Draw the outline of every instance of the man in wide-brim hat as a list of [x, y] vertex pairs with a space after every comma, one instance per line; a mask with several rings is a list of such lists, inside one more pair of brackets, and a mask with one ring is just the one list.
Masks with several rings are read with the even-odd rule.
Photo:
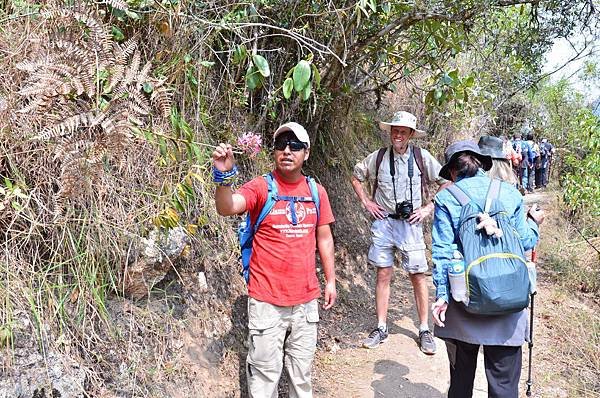
[[[424, 272], [428, 270], [422, 226], [422, 221], [432, 214], [433, 203], [426, 204], [428, 199], [427, 185], [434, 180], [439, 186], [447, 182], [439, 177], [440, 163], [426, 150], [410, 144], [411, 139], [426, 136], [425, 132], [416, 128], [417, 120], [413, 114], [403, 111], [395, 113], [391, 121], [382, 121], [378, 124], [382, 130], [389, 132], [391, 145], [374, 152], [355, 165], [352, 182], [353, 187], [361, 203], [374, 219], [371, 229], [372, 241], [368, 254], [368, 263], [377, 268], [377, 282], [375, 295], [378, 324], [363, 342], [364, 348], [376, 348], [388, 338], [387, 318], [392, 274], [396, 251], [400, 252], [404, 269], [408, 272], [414, 291], [419, 323], [419, 342], [421, 351], [427, 354], [434, 354], [436, 349], [434, 340], [428, 326], [428, 287]], [[372, 187], [372, 196], [368, 195], [362, 183], [368, 181]]]

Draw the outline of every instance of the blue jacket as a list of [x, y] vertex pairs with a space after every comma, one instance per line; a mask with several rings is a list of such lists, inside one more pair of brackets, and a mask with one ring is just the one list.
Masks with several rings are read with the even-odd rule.
[[[458, 224], [461, 211], [461, 204], [446, 190], [442, 190], [436, 195], [434, 200], [435, 208], [432, 233], [432, 257], [434, 265], [433, 274], [433, 281], [436, 288], [436, 299], [442, 298], [449, 303], [449, 292], [448, 267], [453, 256], [454, 246], [458, 240]], [[527, 219], [524, 208], [523, 197], [514, 186], [502, 181], [499, 195], [499, 199], [507, 212], [511, 217], [512, 224], [521, 238], [521, 242], [525, 250], [532, 249], [537, 242], [539, 235], [538, 225], [532, 220]], [[455, 184], [475, 200], [484, 201], [491, 181], [480, 168], [476, 175], [472, 177], [459, 179]]]

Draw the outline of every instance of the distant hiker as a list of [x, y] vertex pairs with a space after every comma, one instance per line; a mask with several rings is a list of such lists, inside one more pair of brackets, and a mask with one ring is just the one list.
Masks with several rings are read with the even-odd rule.
[[[423, 237], [422, 221], [432, 213], [433, 203], [426, 204], [428, 193], [428, 184], [434, 180], [439, 186], [447, 182], [438, 175], [441, 164], [427, 151], [409, 143], [412, 138], [425, 136], [424, 132], [416, 129], [416, 117], [408, 112], [400, 111], [394, 115], [392, 121], [379, 123], [380, 128], [390, 134], [391, 146], [374, 152], [355, 165], [352, 181], [353, 187], [363, 206], [375, 219], [371, 227], [372, 241], [368, 254], [368, 262], [377, 268], [376, 301], [377, 326], [363, 343], [365, 348], [377, 348], [388, 336], [387, 317], [390, 293], [390, 288], [396, 249], [400, 252], [404, 269], [408, 272], [414, 292], [419, 321], [419, 342], [421, 350], [427, 354], [434, 354], [436, 349], [434, 340], [428, 325], [428, 288], [425, 273], [428, 269], [425, 253], [425, 245]], [[372, 197], [369, 197], [362, 183], [368, 181], [372, 186]]]
[[528, 184], [527, 188], [528, 192], [533, 192], [534, 188], [538, 187], [536, 184], [537, 173], [536, 171], [539, 167], [539, 146], [535, 140], [533, 134], [529, 133], [527, 137], [527, 142], [530, 146], [532, 150], [533, 159], [529, 166], [529, 173]]
[[533, 152], [531, 146], [525, 141], [521, 139], [521, 134], [516, 134], [513, 142], [513, 146], [516, 152], [521, 155], [521, 162], [520, 166], [517, 171], [518, 175], [518, 181], [523, 194], [526, 192], [528, 187], [529, 166], [533, 161]]
[[541, 163], [541, 168], [540, 166], [542, 177], [541, 183], [542, 187], [546, 187], [548, 183], [551, 164], [553, 159], [553, 154], [555, 153], [555, 149], [553, 145], [545, 138], [543, 138], [540, 145]]
[[327, 194], [323, 186], [317, 185], [319, 208], [317, 208], [309, 186], [309, 179], [302, 174], [302, 165], [309, 158], [310, 142], [307, 132], [301, 125], [291, 122], [282, 125], [275, 131], [273, 159], [276, 168], [268, 175], [258, 177], [243, 185], [234, 193], [231, 187], [232, 179], [237, 173], [231, 144], [220, 144], [213, 153], [214, 180], [217, 184], [215, 202], [218, 213], [225, 216], [237, 215], [248, 211], [254, 224], [270, 194], [269, 189], [276, 189], [278, 195], [272, 209], [261, 223], [254, 236], [250, 261], [248, 293], [249, 352], [245, 363], [250, 398], [277, 397], [277, 387], [285, 359], [291, 397], [307, 398], [312, 396], [311, 368], [317, 341], [318, 306], [317, 299], [321, 293], [315, 267], [315, 248], [318, 248], [326, 280], [323, 309], [330, 309], [337, 299], [334, 266], [334, 245], [330, 225], [334, 220]]
[[[449, 146], [445, 153], [446, 162], [439, 175], [455, 182], [452, 186], [435, 195], [435, 210], [432, 234], [432, 256], [435, 267], [433, 273], [437, 301], [431, 306], [435, 325], [434, 334], [445, 341], [450, 363], [450, 387], [448, 393], [448, 398], [467, 398], [472, 396], [479, 346], [483, 345], [489, 397], [515, 398], [519, 396], [518, 389], [522, 357], [521, 348], [528, 336], [527, 313], [525, 309], [500, 315], [480, 315], [467, 311], [471, 304], [504, 305], [504, 299], [511, 298], [512, 289], [519, 290], [524, 287], [527, 301], [529, 291], [529, 280], [524, 281], [524, 286], [504, 286], [504, 294], [497, 296], [497, 302], [471, 301], [467, 306], [451, 297], [448, 273], [456, 268], [456, 259], [465, 254], [464, 265], [467, 273], [490, 259], [486, 257], [467, 265], [467, 250], [485, 250], [478, 242], [463, 242], [467, 220], [461, 219], [464, 208], [461, 202], [466, 198], [471, 207], [473, 202], [482, 209], [488, 208], [488, 198], [499, 220], [507, 224], [495, 224], [504, 227], [504, 237], [511, 236], [513, 247], [520, 255], [509, 253], [492, 256], [497, 264], [505, 265], [509, 260], [520, 267], [513, 268], [520, 271], [526, 266], [522, 257], [523, 249], [531, 249], [538, 241], [538, 226], [544, 219], [543, 210], [531, 209], [526, 220], [522, 195], [512, 185], [498, 180], [494, 183], [484, 172], [492, 167], [491, 158], [483, 153], [473, 141], [458, 141]], [[485, 293], [483, 289], [473, 290], [468, 297], [474, 296]], [[455, 195], [458, 188], [463, 197], [460, 201]], [[499, 234], [488, 239], [500, 239], [503, 235]], [[483, 234], [488, 232], [482, 229], [473, 233]], [[490, 273], [499, 272], [493, 266]], [[468, 279], [467, 286], [472, 287]], [[527, 302], [521, 308], [527, 307]]]
[[[516, 186], [517, 180], [512, 167], [511, 159], [513, 148], [505, 146], [503, 141], [501, 138], [490, 136], [482, 136], [479, 140], [478, 145], [482, 154], [492, 157], [492, 164], [491, 168], [487, 173], [488, 177], [492, 178], [498, 178], [511, 184]], [[505, 154], [505, 149], [511, 151], [511, 152]]]

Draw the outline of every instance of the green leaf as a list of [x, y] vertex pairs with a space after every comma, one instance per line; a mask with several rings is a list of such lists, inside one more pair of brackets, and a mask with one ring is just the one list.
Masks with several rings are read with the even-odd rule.
[[256, 67], [261, 75], [267, 78], [270, 74], [270, 70], [269, 65], [266, 59], [263, 57], [257, 54], [256, 54], [252, 56], [252, 58], [253, 62]]
[[302, 60], [294, 67], [293, 78], [294, 88], [296, 92], [300, 93], [308, 84], [310, 80], [311, 70], [310, 65], [306, 60]]
[[204, 60], [206, 61], [201, 61], [200, 64], [201, 65], [208, 68], [212, 68], [214, 66], [215, 62], [211, 61], [208, 61]]
[[312, 89], [312, 85], [310, 81], [309, 82], [302, 91], [301, 93], [301, 97], [302, 101], [304, 101], [309, 100]]
[[145, 82], [142, 87], [145, 93], [151, 94], [152, 93], [154, 88], [152, 84], [148, 82]]
[[125, 14], [131, 18], [135, 20], [140, 20], [141, 18], [141, 16], [137, 13], [129, 10], [125, 10]]
[[245, 77], [246, 85], [250, 91], [252, 91], [262, 85], [262, 76], [254, 65], [252, 67], [248, 69]]
[[321, 77], [319, 72], [318, 69], [315, 64], [311, 64], [311, 66], [313, 78], [314, 83], [316, 88], [318, 89], [320, 86]]
[[112, 26], [111, 29], [111, 33], [115, 41], [120, 42], [124, 40], [125, 38], [124, 34], [123, 33], [118, 27], [114, 26]]
[[247, 56], [247, 51], [246, 46], [242, 44], [237, 46], [236, 47], [233, 54], [233, 63], [237, 65], [241, 63], [246, 60]]
[[285, 99], [289, 99], [291, 96], [293, 88], [293, 80], [292, 78], [288, 78], [284, 81], [283, 88], [283, 94]]

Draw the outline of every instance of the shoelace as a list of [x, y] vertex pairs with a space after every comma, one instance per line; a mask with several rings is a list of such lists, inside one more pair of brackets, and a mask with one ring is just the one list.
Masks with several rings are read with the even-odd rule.
[[381, 337], [382, 335], [383, 337], [384, 333], [381, 329], [377, 328], [378, 329], [375, 329], [370, 333], [368, 337], [371, 338], [375, 337], [378, 333]]

